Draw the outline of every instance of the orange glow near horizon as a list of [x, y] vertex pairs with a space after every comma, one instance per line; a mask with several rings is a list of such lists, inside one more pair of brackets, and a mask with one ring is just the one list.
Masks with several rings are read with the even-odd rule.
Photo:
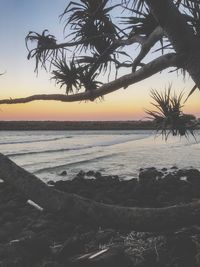
[[130, 120], [139, 119], [144, 115], [138, 109], [130, 105], [123, 106], [117, 103], [110, 105], [104, 101], [104, 103], [68, 103], [64, 103], [51, 101], [45, 102], [40, 101], [32, 103], [15, 105], [8, 105], [2, 106], [0, 114], [0, 120]]
[[[185, 98], [193, 86], [193, 82], [189, 79], [184, 83], [181, 77], [177, 77], [175, 73], [172, 74], [167, 71], [163, 71], [161, 74], [157, 74], [145, 80], [130, 86], [126, 90], [121, 89], [105, 96], [103, 101], [99, 99], [93, 102], [88, 101], [86, 102], [66, 103], [55, 101], [37, 101], [24, 104], [8, 105], [4, 105], [0, 106], [0, 120], [58, 120], [62, 121], [69, 120], [83, 121], [92, 120], [144, 120], [148, 118], [144, 110], [147, 109], [152, 109], [150, 94], [151, 87], [157, 90], [164, 90], [166, 86], [168, 86], [170, 81], [173, 85], [172, 88], [176, 93], [180, 93], [185, 87]], [[18, 98], [28, 96], [35, 94], [51, 94], [64, 93], [64, 89], [62, 90], [55, 86], [54, 82], [49, 80], [50, 76], [48, 73], [42, 72], [37, 76], [33, 73], [33, 69], [29, 67], [27, 70], [16, 69], [16, 73], [7, 73], [1, 77], [1, 99], [10, 98]], [[191, 113], [200, 118], [199, 99], [199, 91], [197, 91], [188, 100], [183, 109], [184, 113]]]
[[[48, 29], [50, 34], [54, 34], [59, 43], [64, 41], [63, 30], [63, 25], [59, 21], [58, 17], [66, 7], [66, 0], [51, 1], [47, 0], [22, 1], [12, 0], [8, 1], [4, 0], [0, 8], [1, 26], [0, 59], [1, 59], [0, 70], [0, 74], [6, 70], [5, 75], [0, 76], [0, 99], [11, 98], [18, 98], [38, 94], [53, 94], [64, 93], [64, 88], [60, 89], [51, 78], [51, 74], [43, 70], [39, 70], [38, 76], [34, 73], [35, 63], [34, 59], [27, 60], [27, 56], [28, 52], [25, 45], [25, 37], [29, 31], [35, 31], [41, 33], [44, 29]], [[150, 95], [150, 89], [162, 90], [172, 82], [172, 91], [181, 92], [184, 88], [187, 96], [194, 84], [186, 75], [184, 82], [183, 77], [176, 72], [172, 72], [168, 69], [149, 78], [128, 87], [126, 90], [122, 89], [105, 96], [105, 101], [98, 100], [94, 102], [69, 103], [65, 103], [53, 101], [39, 101], [25, 104], [9, 105], [0, 105], [0, 120], [77, 120], [146, 120], [146, 115], [143, 109], [152, 109]], [[198, 89], [189, 99], [183, 109], [184, 113], [191, 113], [200, 118], [199, 98], [200, 94]], [[131, 48], [131, 57], [136, 56], [139, 51]], [[132, 71], [123, 69], [119, 76], [130, 73]], [[97, 78], [104, 82], [107, 82], [107, 77], [102, 75]], [[154, 56], [148, 55], [144, 62], [151, 61]], [[112, 72], [110, 76], [114, 79], [115, 75]]]
[[[120, 90], [120, 91], [113, 94], [107, 95], [103, 101], [99, 100], [92, 102], [66, 103], [54, 101], [37, 101], [29, 103], [24, 104], [8, 105], [2, 105], [0, 108], [0, 120], [57, 120], [62, 121], [73, 120], [77, 121], [98, 120], [143, 120], [147, 119], [144, 109], [152, 109], [151, 102], [148, 92], [143, 92], [141, 91], [136, 94], [130, 90], [129, 92], [124, 90]], [[198, 99], [196, 96], [192, 96], [187, 103], [183, 109], [184, 113], [188, 113], [193, 114], [199, 117], [200, 113], [198, 113], [199, 108]]]

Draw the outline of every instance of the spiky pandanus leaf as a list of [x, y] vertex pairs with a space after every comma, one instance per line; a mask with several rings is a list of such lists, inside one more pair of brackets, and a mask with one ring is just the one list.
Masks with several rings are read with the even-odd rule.
[[63, 58], [59, 58], [52, 63], [52, 64], [56, 69], [52, 71], [53, 77], [52, 77], [60, 87], [60, 88], [65, 87], [66, 89], [66, 94], [73, 94], [77, 92], [81, 89], [84, 89], [85, 91], [89, 91], [91, 92], [99, 87], [102, 83], [96, 80], [96, 79], [98, 75], [97, 73], [93, 73], [91, 74], [89, 70], [90, 70], [89, 65], [84, 65], [80, 66], [79, 63], [74, 61], [74, 59], [68, 63], [67, 65], [65, 56], [61, 57]]
[[73, 39], [80, 40], [84, 41], [80, 46], [84, 48], [97, 49], [95, 50], [100, 53], [113, 41], [113, 37], [117, 35], [117, 28], [111, 20], [110, 15], [109, 17], [109, 12], [117, 6], [119, 6], [119, 4], [112, 6], [107, 7], [109, 0], [99, 0], [95, 1], [91, 0], [81, 0], [80, 3], [73, 2], [71, 1], [61, 16], [69, 15], [66, 21], [65, 29], [69, 24], [74, 32], [68, 36], [72, 35]]
[[191, 27], [196, 35], [199, 37], [200, 37], [200, 1], [198, 0], [178, 0], [175, 2], [178, 7], [180, 7], [180, 9], [183, 13], [183, 9], [184, 11], [185, 18], [188, 23]]
[[[130, 15], [125, 17], [121, 17], [121, 24], [125, 25], [124, 31], [131, 37], [135, 35], [140, 35], [147, 37], [149, 37], [159, 25], [157, 21], [150, 11], [150, 10], [146, 5], [142, 5], [142, 9], [140, 10], [132, 8], [126, 7], [124, 8], [129, 10], [131, 14]], [[165, 49], [169, 49], [170, 45], [169, 41], [167, 37], [163, 35], [163, 36], [160, 37], [159, 42], [159, 48], [157, 48], [155, 52], [160, 51], [161, 51], [163, 55]]]
[[148, 8], [147, 7], [140, 11], [139, 11], [132, 9], [131, 8], [132, 15], [130, 16], [122, 17], [122, 23], [129, 26], [126, 27], [126, 31], [128, 29], [131, 29], [130, 35], [138, 34], [145, 35], [145, 36], [149, 36], [158, 25], [158, 23], [153, 16]]
[[196, 36], [200, 37], [200, 3], [196, 3], [193, 8], [189, 8], [189, 14], [186, 15], [186, 19], [188, 23], [191, 27], [196, 35]]
[[59, 58], [52, 63], [54, 65], [53, 66], [57, 69], [52, 71], [53, 76], [52, 77], [60, 87], [60, 88], [65, 87], [66, 89], [66, 95], [79, 91], [80, 87], [80, 71], [79, 67], [76, 66], [74, 60], [73, 60], [68, 64], [67, 65], [66, 60], [63, 56], [63, 58]]
[[128, 8], [136, 10], [139, 12], [141, 12], [146, 6], [145, 0], [133, 0], [135, 1], [129, 0], [122, 0], [122, 4], [125, 5], [126, 8]]
[[194, 137], [194, 129], [196, 128], [197, 124], [194, 116], [189, 114], [184, 114], [182, 110], [183, 106], [182, 101], [183, 97], [183, 93], [178, 95], [172, 94], [171, 90], [171, 86], [163, 92], [159, 93], [158, 91], [154, 90], [151, 91], [151, 98], [155, 101], [151, 104], [158, 109], [154, 111], [150, 110], [146, 110], [146, 112], [150, 118], [154, 120], [156, 127], [157, 132], [159, 132], [167, 139], [170, 133], [174, 136], [188, 136], [188, 134], [192, 134]]
[[93, 93], [91, 92], [95, 90], [101, 85], [103, 84], [101, 82], [96, 80], [96, 78], [98, 75], [99, 74], [95, 73], [94, 74], [90, 76], [87, 71], [80, 74], [80, 79], [81, 83], [84, 87], [86, 91], [91, 91], [89, 92]]
[[[77, 62], [81, 64], [88, 65], [90, 69], [91, 74], [99, 70], [99, 72], [104, 71], [104, 73], [107, 69], [109, 64], [109, 59], [110, 61], [109, 55], [104, 55], [106, 56], [101, 58], [100, 59], [101, 55], [95, 53], [90, 56], [80, 56], [77, 60]], [[93, 68], [94, 66], [94, 70]]]
[[[26, 46], [29, 52], [27, 57], [28, 59], [33, 58], [35, 58], [36, 61], [35, 70], [37, 73], [38, 69], [40, 63], [42, 67], [46, 69], [46, 65], [47, 61], [52, 62], [52, 59], [56, 58], [58, 54], [59, 50], [55, 50], [56, 41], [56, 38], [52, 35], [48, 33], [48, 30], [44, 30], [41, 34], [31, 31], [29, 32], [25, 39], [26, 43]], [[29, 49], [29, 42], [36, 42], [36, 48], [32, 49]]]

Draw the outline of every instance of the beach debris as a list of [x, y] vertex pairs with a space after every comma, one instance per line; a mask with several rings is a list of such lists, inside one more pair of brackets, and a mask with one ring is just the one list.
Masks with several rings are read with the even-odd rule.
[[91, 253], [87, 253], [74, 257], [70, 260], [71, 266], [84, 266], [99, 267], [97, 266], [112, 267], [110, 266], [120, 267], [124, 266], [125, 267], [130, 267], [134, 266], [130, 258], [125, 252], [123, 246], [113, 246], [111, 247], [106, 248], [99, 250], [97, 250]]
[[40, 211], [43, 211], [43, 208], [37, 204], [33, 201], [29, 199], [27, 202], [27, 203], [35, 208]]

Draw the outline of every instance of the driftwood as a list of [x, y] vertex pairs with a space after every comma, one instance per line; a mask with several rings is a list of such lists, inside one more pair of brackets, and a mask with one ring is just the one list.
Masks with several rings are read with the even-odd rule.
[[200, 215], [200, 201], [196, 201], [188, 204], [173, 206], [162, 208], [134, 208], [102, 204], [73, 194], [64, 193], [53, 188], [47, 185], [38, 178], [17, 165], [4, 155], [0, 154], [0, 178], [14, 187], [45, 210], [51, 212], [63, 212], [69, 220], [82, 221], [87, 221], [94, 225], [115, 228], [125, 230], [147, 231], [151, 232], [172, 231], [189, 225], [193, 225], [199, 223]]

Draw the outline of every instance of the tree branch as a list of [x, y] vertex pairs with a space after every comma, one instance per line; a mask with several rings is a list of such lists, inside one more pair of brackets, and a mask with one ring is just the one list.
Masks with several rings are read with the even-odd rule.
[[136, 35], [135, 35], [126, 39], [116, 40], [116, 43], [120, 45], [118, 46], [122, 46], [131, 45], [135, 43], [139, 43], [139, 44], [143, 45], [146, 40], [146, 37], [142, 36], [138, 34]]
[[[94, 63], [90, 69], [89, 73], [92, 74], [95, 72], [99, 65], [99, 64], [103, 59], [105, 57], [108, 55], [113, 51], [121, 46], [123, 46], [130, 45], [134, 43], [139, 43], [143, 46], [146, 40], [146, 37], [140, 36], [141, 35], [136, 35], [132, 37], [131, 38], [119, 40], [115, 40], [113, 44], [112, 44], [106, 49], [105, 50], [98, 58], [95, 63]], [[115, 60], [111, 58], [109, 59], [114, 62], [115, 62]], [[117, 65], [120, 67], [122, 65]], [[118, 62], [116, 63], [118, 64]]]
[[133, 67], [133, 71], [134, 73], [136, 69], [138, 65], [139, 65], [141, 61], [147, 54], [150, 50], [162, 37], [164, 33], [163, 29], [159, 26], [149, 35], [149, 37], [143, 43], [141, 47], [140, 53], [139, 54], [135, 59], [133, 63], [132, 69]]
[[[47, 45], [47, 43], [44, 48], [47, 49], [51, 49], [53, 50], [63, 48], [71, 47], [80, 45], [95, 39], [102, 37], [102, 35], [97, 35], [99, 36], [94, 36], [91, 38], [86, 38], [78, 41], [70, 42], [66, 42], [58, 44], [51, 44]], [[121, 46], [132, 45], [130, 44], [138, 43], [143, 44], [146, 39], [146, 37], [138, 35], [135, 35], [135, 36], [127, 38], [128, 39], [115, 39], [113, 43], [114, 45], [119, 47]], [[109, 37], [111, 35], [104, 35], [104, 37], [108, 36]]]
[[72, 102], [86, 100], [93, 100], [104, 95], [108, 94], [121, 88], [125, 88], [132, 84], [136, 83], [149, 77], [169, 67], [180, 67], [181, 65], [180, 59], [178, 55], [174, 53], [170, 53], [159, 57], [142, 67], [134, 73], [128, 74], [121, 77], [113, 81], [103, 85], [97, 89], [93, 91], [87, 91], [82, 93], [78, 93], [73, 95], [55, 94], [46, 94], [34, 95], [27, 97], [23, 98], [9, 99], [4, 99], [0, 100], [0, 104], [14, 104], [25, 103], [38, 100], [52, 100], [66, 102]]
[[173, 231], [183, 227], [199, 223], [200, 215], [200, 201], [192, 202], [192, 203], [162, 208], [148, 208], [124, 207], [112, 205], [108, 205], [87, 199], [74, 194], [64, 193], [48, 186], [38, 178], [17, 165], [4, 155], [0, 154], [0, 179], [2, 179], [9, 184], [15, 187], [18, 191], [22, 193], [29, 199], [33, 201], [44, 209], [51, 212], [62, 212], [72, 221], [78, 222], [83, 220], [88, 224], [119, 229], [127, 231], [134, 230], [138, 231], [159, 232]]

